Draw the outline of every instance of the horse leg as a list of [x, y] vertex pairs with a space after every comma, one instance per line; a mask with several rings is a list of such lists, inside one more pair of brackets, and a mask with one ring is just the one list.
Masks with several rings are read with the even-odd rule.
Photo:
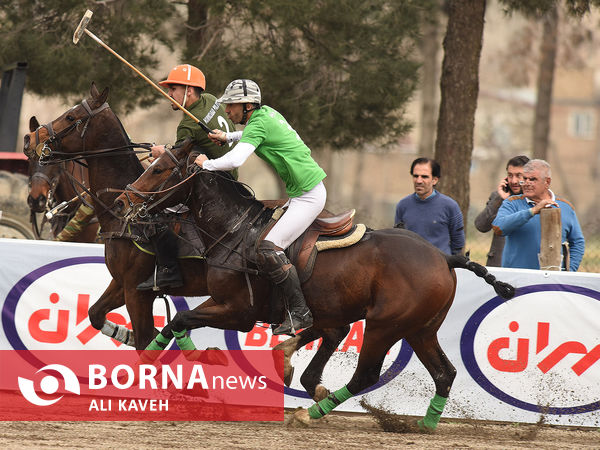
[[96, 329], [100, 330], [103, 334], [112, 338], [128, 346], [135, 346], [133, 332], [122, 325], [119, 325], [106, 319], [107, 313], [125, 304], [122, 286], [113, 279], [107, 288], [101, 296], [88, 310], [88, 315], [91, 325]]
[[434, 431], [438, 424], [445, 405], [453, 382], [456, 375], [456, 370], [446, 356], [439, 344], [436, 333], [432, 333], [429, 329], [408, 337], [407, 341], [411, 346], [419, 359], [427, 369], [434, 381], [436, 387], [436, 391], [435, 395], [431, 401], [424, 418], [418, 421], [419, 429], [427, 431]]
[[334, 329], [327, 329], [323, 330], [323, 342], [312, 359], [302, 375], [300, 380], [307, 393], [311, 396], [316, 403], [324, 399], [330, 394], [329, 390], [321, 384], [322, 373], [327, 363], [337, 348], [340, 343], [346, 336], [351, 328], [348, 324], [342, 327]]
[[398, 334], [398, 330], [387, 327], [383, 324], [374, 325], [367, 319], [362, 348], [360, 354], [357, 368], [348, 384], [340, 389], [332, 393], [326, 398], [312, 405], [307, 411], [303, 410], [298, 411], [295, 415], [300, 421], [305, 422], [310, 418], [315, 419], [319, 419], [348, 399], [356, 395], [363, 390], [373, 385], [379, 380], [381, 368], [386, 354], [393, 344], [401, 338]]
[[[303, 330], [295, 336], [282, 342], [272, 349], [284, 351], [284, 384], [289, 387], [293, 378], [294, 368], [291, 364], [291, 358], [296, 351], [311, 342], [323, 336], [323, 342], [302, 375], [301, 382], [310, 396], [317, 401], [326, 397], [330, 393], [320, 384], [322, 372], [327, 362], [341, 341], [347, 334], [350, 328], [347, 325], [338, 329], [316, 329], [312, 327]], [[318, 400], [316, 398], [316, 390], [319, 390]]]
[[153, 338], [155, 333], [153, 312], [153, 298], [147, 298], [148, 294], [143, 292], [137, 291], [136, 284], [132, 284], [128, 289], [124, 287], [125, 299], [125, 303], [131, 320], [134, 336], [136, 350], [143, 350], [149, 345]]

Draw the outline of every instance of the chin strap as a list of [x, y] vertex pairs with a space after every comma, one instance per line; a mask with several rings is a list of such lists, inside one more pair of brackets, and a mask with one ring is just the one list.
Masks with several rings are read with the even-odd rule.
[[185, 85], [185, 89], [184, 94], [182, 106], [186, 107], [187, 97], [188, 87], [189, 86]]
[[246, 108], [247, 103], [244, 103], [243, 106], [243, 113], [242, 118], [240, 122], [241, 125], [245, 125], [248, 119], [247, 115], [248, 113], [258, 109], [260, 108], [260, 105], [257, 107], [249, 109]]

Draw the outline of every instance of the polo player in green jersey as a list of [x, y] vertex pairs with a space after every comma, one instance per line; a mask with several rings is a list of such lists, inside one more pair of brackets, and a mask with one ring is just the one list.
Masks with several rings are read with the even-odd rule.
[[253, 152], [274, 168], [285, 184], [288, 197], [287, 210], [258, 246], [257, 264], [260, 271], [266, 273], [271, 281], [282, 288], [289, 310], [283, 323], [272, 332], [276, 334], [295, 334], [297, 330], [312, 326], [313, 319], [302, 292], [297, 272], [283, 251], [307, 229], [323, 209], [326, 201], [326, 190], [322, 180], [327, 176], [324, 171], [311, 156], [311, 151], [282, 115], [270, 106], [262, 105], [260, 88], [253, 80], [237, 79], [229, 84], [219, 102], [225, 105], [225, 111], [232, 122], [246, 126], [243, 131], [226, 132], [217, 128], [207, 136], [216, 143], [222, 144], [238, 142], [234, 148], [220, 158], [212, 159], [202, 154], [195, 159], [196, 164], [207, 170], [232, 170], [241, 166]]

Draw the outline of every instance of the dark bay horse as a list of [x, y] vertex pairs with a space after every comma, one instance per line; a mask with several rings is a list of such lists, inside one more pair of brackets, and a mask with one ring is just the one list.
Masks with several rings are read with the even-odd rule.
[[[413, 232], [399, 229], [368, 230], [363, 239], [351, 247], [333, 249], [318, 254], [312, 276], [301, 286], [314, 318], [314, 328], [339, 328], [362, 319], [366, 322], [362, 348], [356, 370], [348, 384], [311, 407], [306, 414], [314, 419], [322, 417], [342, 402], [377, 383], [385, 355], [396, 341], [405, 338], [435, 381], [436, 393], [423, 420], [419, 422], [421, 428], [432, 430], [436, 428], [455, 376], [455, 370], [438, 343], [437, 333], [453, 302], [456, 286], [455, 268], [469, 269], [493, 286], [497, 293], [506, 298], [514, 297], [514, 288], [495, 279], [484, 267], [461, 256], [448, 256]], [[207, 287], [215, 303], [215, 307], [177, 313], [172, 322], [162, 330], [163, 339], [172, 340], [172, 333], [206, 326], [250, 331], [256, 321], [267, 321], [270, 305], [268, 294], [270, 283], [264, 278], [255, 279], [249, 290], [242, 269], [252, 264], [253, 249], [274, 211], [264, 207], [244, 186], [223, 172], [211, 172], [192, 166], [196, 172], [190, 206], [197, 224], [206, 239], [208, 267], [207, 272]], [[157, 159], [131, 187], [130, 191], [117, 198], [116, 207], [125, 217], [134, 218], [137, 204], [145, 202], [144, 195], [164, 185], [176, 165], [181, 172], [192, 148], [188, 145], [174, 150], [174, 158], [166, 154]]]
[[[50, 224], [52, 236], [56, 237], [73, 217], [82, 202], [77, 198], [77, 194], [82, 192], [75, 181], [70, 180], [70, 176], [85, 186], [89, 185], [87, 168], [73, 162], [67, 162], [63, 164], [47, 165], [40, 165], [38, 160], [29, 158], [29, 192], [27, 200], [31, 213], [31, 220], [33, 232], [37, 239], [45, 239], [45, 224]], [[75, 237], [74, 242], [95, 242], [99, 226], [99, 222], [95, 221], [87, 224], [83, 230]], [[35, 132], [40, 126], [33, 116], [30, 125], [30, 131]], [[60, 205], [65, 205], [49, 219], [44, 215]], [[42, 221], [38, 224], [37, 214], [43, 214]]]
[[[105, 260], [113, 279], [98, 301], [92, 305], [89, 311], [89, 317], [93, 327], [104, 331], [106, 324], [106, 313], [125, 304], [131, 318], [134, 338], [125, 342], [135, 344], [136, 349], [145, 349], [155, 335], [152, 313], [152, 306], [156, 293], [136, 290], [137, 285], [149, 276], [154, 267], [154, 257], [138, 250], [130, 239], [115, 237], [122, 229], [122, 220], [110, 212], [107, 206], [112, 205], [117, 193], [104, 191], [109, 188], [122, 190], [142, 173], [142, 166], [129, 144], [129, 139], [118, 118], [106, 103], [108, 88], [100, 94], [93, 83], [89, 97], [50, 123], [58, 138], [50, 139], [46, 128], [37, 129], [39, 142], [48, 146], [43, 160], [47, 163], [58, 163], [75, 158], [86, 158], [89, 169], [89, 185], [92, 193], [105, 192], [101, 197], [94, 196], [92, 200], [103, 231], [116, 233], [114, 237], [105, 239]], [[332, 329], [306, 329], [294, 338], [283, 342], [280, 346], [288, 363], [286, 370], [286, 385], [291, 381], [292, 370], [289, 361], [294, 351], [323, 336], [323, 342], [301, 378], [301, 382], [311, 397], [327, 395], [318, 385], [325, 364], [349, 330], [348, 325]], [[168, 294], [179, 296], [203, 296], [209, 293], [208, 284], [220, 282], [215, 279], [207, 280], [207, 262], [197, 259], [181, 259], [180, 266], [185, 284], [180, 288], [169, 290]], [[36, 134], [32, 132], [25, 136], [24, 153], [35, 159]], [[212, 298], [201, 305], [195, 310], [220, 308]], [[263, 295], [268, 295], [269, 287], [254, 278], [253, 282]]]

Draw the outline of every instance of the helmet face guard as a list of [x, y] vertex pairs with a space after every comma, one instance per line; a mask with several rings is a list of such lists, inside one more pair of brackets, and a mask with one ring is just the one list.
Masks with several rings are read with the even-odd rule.
[[171, 70], [166, 80], [164, 80], [158, 83], [160, 86], [168, 88], [171, 85], [181, 85], [198, 87], [205, 91], [206, 85], [206, 80], [202, 71], [194, 66], [187, 64], [183, 64], [175, 67]]
[[222, 104], [242, 103], [244, 104], [249, 103], [261, 105], [261, 94], [260, 89], [257, 83], [248, 79], [238, 79], [229, 83], [225, 90], [225, 91], [218, 101]]

